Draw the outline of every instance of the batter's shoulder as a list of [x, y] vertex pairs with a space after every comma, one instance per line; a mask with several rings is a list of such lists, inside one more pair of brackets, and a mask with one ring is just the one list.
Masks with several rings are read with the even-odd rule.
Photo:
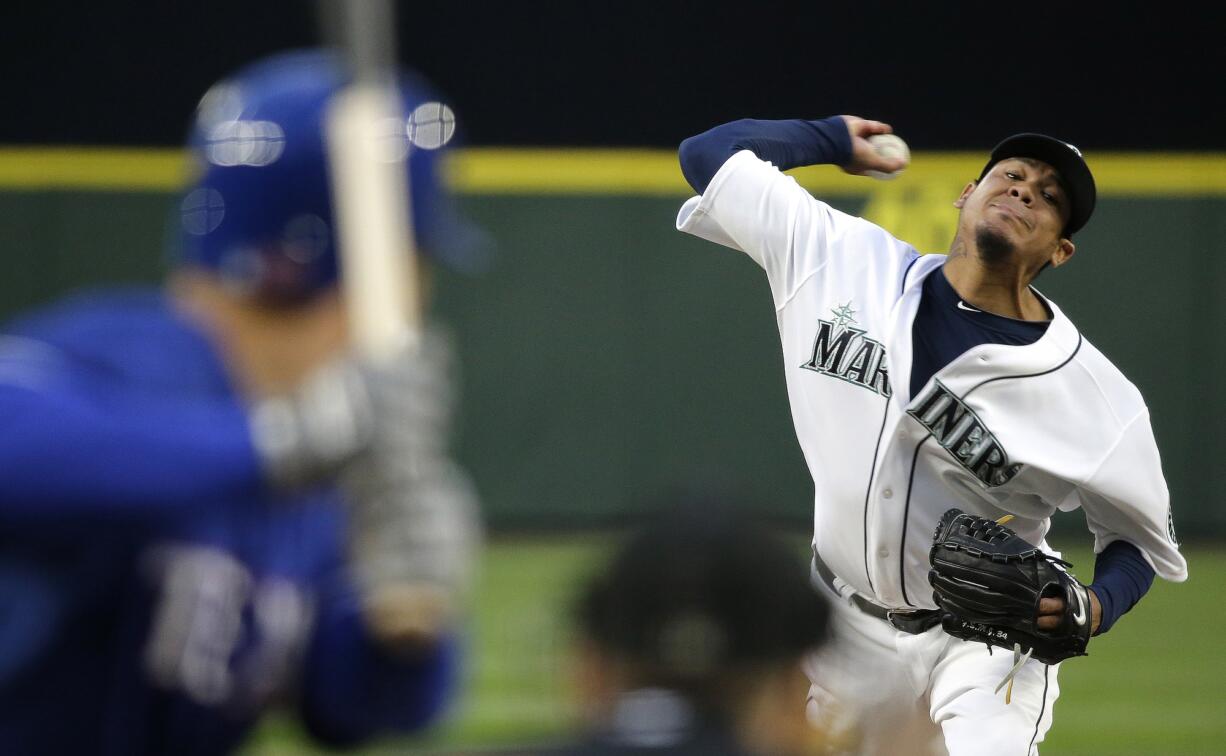
[[158, 329], [169, 315], [169, 308], [165, 298], [158, 289], [134, 286], [95, 288], [76, 291], [56, 300], [18, 314], [5, 324], [3, 330], [8, 333], [64, 343], [89, 341], [99, 335], [114, 335], [125, 331]]
[[203, 388], [198, 384], [219, 385], [223, 378], [218, 354], [199, 330], [186, 321], [163, 292], [155, 288], [131, 286], [82, 290], [39, 308], [20, 314], [0, 328], [0, 332], [14, 344], [34, 343], [40, 348], [23, 352], [43, 354], [72, 372], [76, 378], [100, 381], [119, 381], [132, 385]]

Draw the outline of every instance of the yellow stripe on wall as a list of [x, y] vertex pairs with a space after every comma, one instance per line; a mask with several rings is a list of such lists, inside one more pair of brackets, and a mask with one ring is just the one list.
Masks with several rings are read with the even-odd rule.
[[[675, 152], [664, 150], [614, 150], [500, 149], [475, 148], [459, 153], [454, 160], [454, 185], [461, 191], [473, 193], [685, 195], [691, 193], [680, 173]], [[1158, 195], [1173, 196], [1226, 195], [1226, 153], [1104, 153], [1089, 160], [1102, 196]], [[917, 152], [911, 165], [894, 183], [901, 185], [941, 183], [957, 188], [978, 176], [986, 157], [977, 153]], [[849, 175], [828, 166], [802, 168], [791, 172], [802, 185], [814, 192], [844, 195], [870, 194], [881, 185], [874, 181]]]
[[527, 149], [471, 148], [455, 154], [451, 167], [452, 184], [460, 192], [502, 194], [620, 194], [681, 196], [691, 192], [680, 173], [675, 152], [643, 149]]
[[50, 189], [108, 191], [174, 191], [186, 182], [188, 164], [186, 152], [181, 149], [44, 147], [0, 147], [0, 189]]
[[[680, 174], [674, 150], [644, 149], [471, 148], [453, 154], [449, 172], [453, 187], [460, 192], [476, 194], [559, 195], [569, 194], [686, 196], [690, 191]], [[190, 168], [184, 149], [49, 147], [0, 147], [0, 190], [174, 191], [184, 184]], [[1104, 153], [1088, 158], [1102, 196], [1226, 196], [1226, 153]], [[977, 153], [919, 152], [911, 165], [891, 186], [943, 184], [954, 190], [977, 176], [985, 157]], [[799, 169], [792, 172], [803, 185], [814, 192], [841, 195], [871, 194], [883, 185], [824, 166]]]

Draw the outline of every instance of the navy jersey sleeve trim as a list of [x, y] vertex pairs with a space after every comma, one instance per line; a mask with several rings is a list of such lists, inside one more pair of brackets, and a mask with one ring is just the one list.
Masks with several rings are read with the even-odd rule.
[[1028, 747], [1027, 754], [1034, 753], [1035, 741], [1037, 738], [1040, 730], [1042, 719], [1047, 708], [1047, 700], [1049, 685], [1050, 665], [1044, 665], [1044, 688], [1041, 703], [1036, 720], [1035, 729]]
[[876, 443], [873, 458], [870, 469], [870, 475], [866, 490], [864, 505], [863, 524], [864, 552], [864, 559], [867, 582], [871, 590], [875, 591], [872, 580], [868, 554], [869, 550], [867, 522], [872, 489], [875, 478], [876, 464], [880, 450], [881, 442], [889, 413], [889, 398], [887, 397], [884, 403], [883, 416]]
[[921, 257], [918, 252], [904, 270], [901, 280], [899, 292], [899, 296], [902, 296], [906, 289], [907, 278], [911, 270]]
[[931, 432], [922, 438], [916, 446], [910, 468], [902, 524], [902, 529], [899, 548], [900, 581], [903, 599], [908, 606], [915, 606], [909, 599], [906, 587], [906, 571], [905, 548], [909, 517], [910, 501], [913, 489], [914, 478], [920, 452], [924, 444], [932, 437]]
[[1049, 369], [1033, 373], [1025, 374], [1000, 376], [986, 380], [974, 386], [965, 393], [962, 397], [963, 400], [972, 393], [983, 386], [996, 381], [1014, 379], [1022, 379], [1041, 376], [1056, 372], [1070, 363], [1079, 352], [1083, 342], [1083, 336], [1078, 332], [1078, 340], [1074, 349], [1066, 359], [1057, 365]]

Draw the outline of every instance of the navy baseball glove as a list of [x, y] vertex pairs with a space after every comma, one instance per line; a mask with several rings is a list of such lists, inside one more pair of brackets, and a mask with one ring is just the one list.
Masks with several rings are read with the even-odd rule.
[[[1046, 554], [1002, 524], [952, 508], [943, 515], [935, 531], [930, 560], [929, 580], [934, 589], [934, 599], [942, 614], [942, 626], [949, 635], [1017, 651], [1017, 647], [1044, 663], [1055, 663], [1074, 656], [1085, 655], [1091, 629], [1091, 606], [1087, 588], [1065, 570], [1072, 564]], [[1063, 621], [1056, 630], [1040, 630], [1037, 624], [1040, 598], [1063, 597], [1066, 606]]]

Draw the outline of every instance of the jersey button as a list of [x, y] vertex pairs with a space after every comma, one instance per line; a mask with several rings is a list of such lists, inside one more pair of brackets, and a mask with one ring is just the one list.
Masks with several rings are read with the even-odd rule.
[[892, 488], [887, 487], [883, 490], [882, 494], [883, 498], [888, 499], [892, 498], [893, 494]]
[[890, 556], [890, 552], [888, 548], [882, 548], [877, 551], [879, 558], [887, 558]]

